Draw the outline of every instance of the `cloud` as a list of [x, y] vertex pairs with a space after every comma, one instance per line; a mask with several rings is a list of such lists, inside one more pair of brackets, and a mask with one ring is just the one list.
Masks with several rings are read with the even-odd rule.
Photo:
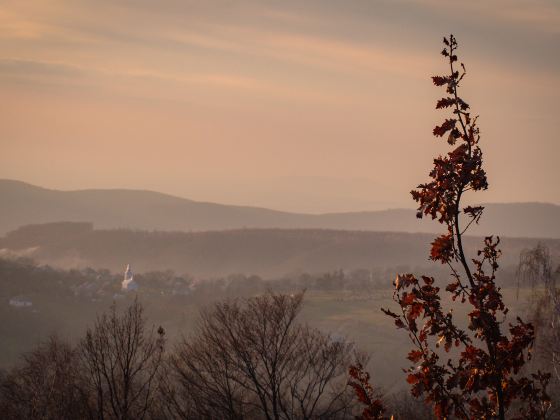
[[471, 20], [475, 19], [498, 26], [506, 26], [510, 27], [510, 24], [518, 24], [528, 27], [534, 31], [556, 34], [560, 34], [560, 3], [555, 0], [495, 0], [491, 1], [483, 0], [471, 0], [467, 2], [454, 2], [453, 7], [449, 7], [449, 3], [438, 0], [410, 0], [420, 5], [445, 13], [452, 14], [466, 20]]
[[86, 73], [82, 68], [72, 65], [60, 63], [21, 59], [2, 58], [0, 61], [0, 74], [5, 75], [26, 77], [27, 76], [44, 76], [48, 77], [52, 76], [59, 77], [78, 77], [82, 76]]
[[38, 39], [45, 32], [46, 27], [40, 23], [23, 17], [16, 13], [0, 8], [0, 38], [19, 39]]

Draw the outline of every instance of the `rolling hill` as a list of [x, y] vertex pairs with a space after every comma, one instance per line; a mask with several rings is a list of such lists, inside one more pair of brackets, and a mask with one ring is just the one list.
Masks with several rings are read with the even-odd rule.
[[[135, 190], [90, 190], [68, 191], [51, 190], [12, 180], [0, 180], [0, 235], [24, 225], [65, 221], [93, 223], [96, 228], [107, 229], [119, 228], [168, 231], [199, 231], [253, 228], [368, 230], [372, 231], [419, 232], [440, 232], [440, 226], [428, 220], [417, 220], [413, 209], [394, 209], [381, 211], [317, 214], [306, 214], [290, 213], [255, 207], [226, 205], [194, 201], [151, 191]], [[486, 211], [480, 226], [474, 226], [470, 233], [474, 235], [484, 235], [490, 233], [512, 237], [560, 238], [560, 205], [541, 203], [486, 204]]]

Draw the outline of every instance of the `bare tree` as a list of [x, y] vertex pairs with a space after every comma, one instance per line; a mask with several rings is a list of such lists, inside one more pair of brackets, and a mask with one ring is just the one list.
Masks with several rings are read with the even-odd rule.
[[521, 252], [517, 270], [517, 299], [519, 296], [519, 291], [521, 282], [526, 283], [530, 282], [533, 292], [536, 285], [542, 284], [545, 288], [545, 291], [551, 300], [555, 302], [558, 300], [555, 293], [556, 288], [555, 279], [552, 270], [552, 265], [550, 253], [548, 247], [539, 242], [533, 249], [526, 249]]
[[[545, 245], [538, 243], [534, 248], [521, 251], [517, 272], [519, 290], [520, 283], [530, 283], [533, 293], [531, 297], [533, 322], [537, 325], [537, 349], [539, 353], [552, 368], [557, 380], [560, 380], [560, 294], [556, 286], [556, 278], [560, 272], [560, 266], [554, 273], [550, 251]], [[535, 286], [543, 286], [543, 293], [535, 293]]]
[[549, 370], [554, 374], [549, 391], [552, 401], [552, 406], [549, 414], [551, 418], [560, 418], [560, 408], [558, 404], [560, 399], [560, 292], [556, 285], [556, 281], [560, 274], [560, 265], [555, 270], [549, 248], [545, 245], [539, 243], [533, 248], [521, 251], [517, 272], [518, 286], [530, 284], [533, 292], [530, 297], [530, 316], [536, 328], [536, 350], [533, 365]]
[[252, 418], [280, 419], [343, 418], [350, 413], [352, 393], [348, 386], [346, 373], [349, 366], [362, 356], [354, 351], [353, 345], [343, 340], [337, 340], [305, 325], [297, 322], [296, 318], [301, 308], [303, 294], [283, 295], [269, 293], [248, 299], [241, 303], [237, 300], [217, 303], [212, 310], [203, 313], [195, 336], [190, 340], [184, 340], [171, 358], [171, 376], [177, 385], [173, 401], [176, 415], [181, 418], [192, 418], [195, 413], [204, 418], [227, 418], [231, 419]]
[[110, 311], [98, 318], [93, 328], [88, 330], [79, 347], [81, 357], [90, 388], [91, 401], [96, 419], [117, 419], [121, 420], [146, 418], [157, 395], [158, 379], [162, 368], [164, 352], [164, 331], [161, 327], [156, 331], [147, 329], [141, 304], [136, 299], [120, 316], [114, 304]]
[[2, 418], [17, 419], [75, 419], [88, 417], [87, 399], [84, 393], [84, 384], [79, 367], [78, 355], [70, 344], [53, 335], [30, 353], [23, 355], [21, 364], [10, 371], [2, 380], [0, 384], [0, 411]]

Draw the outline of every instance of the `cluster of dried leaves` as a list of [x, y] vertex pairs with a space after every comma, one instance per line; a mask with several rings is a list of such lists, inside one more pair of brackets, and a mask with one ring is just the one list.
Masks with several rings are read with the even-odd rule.
[[369, 420], [382, 419], [386, 409], [380, 396], [369, 382], [370, 377], [369, 373], [364, 370], [362, 365], [358, 364], [350, 367], [349, 371], [350, 377], [349, 384], [353, 389], [357, 397], [358, 401], [364, 405], [360, 418], [364, 420]]
[[[473, 222], [477, 224], [485, 208], [478, 206], [460, 208], [464, 192], [486, 190], [488, 185], [480, 147], [480, 132], [467, 104], [458, 94], [459, 85], [467, 73], [464, 65], [457, 66], [457, 42], [455, 37], [444, 38], [445, 47], [441, 53], [448, 60], [450, 72], [447, 76], [433, 76], [433, 83], [446, 89], [447, 96], [437, 102], [436, 109], [450, 109], [453, 116], [434, 128], [433, 136], [446, 138], [453, 150], [435, 159], [429, 182], [420, 185], [411, 193], [418, 206], [417, 217], [429, 216], [447, 227], [447, 231], [432, 242], [430, 259], [449, 265], [453, 279], [445, 288], [453, 300], [470, 305], [467, 328], [459, 327], [451, 310], [447, 311], [442, 307], [440, 288], [435, 285], [434, 278], [425, 276], [418, 278], [412, 274], [398, 275], [395, 281], [394, 300], [399, 304], [399, 313], [383, 309], [384, 313], [393, 318], [396, 326], [407, 331], [414, 347], [407, 356], [412, 365], [407, 371], [407, 380], [415, 397], [421, 397], [432, 406], [436, 417], [441, 419], [453, 416], [462, 419], [504, 419], [508, 409], [512, 418], [544, 419], [551, 402], [545, 390], [551, 375], [539, 372], [523, 377], [520, 370], [530, 357], [535, 336], [533, 326], [517, 318], [514, 323], [507, 323], [507, 309], [495, 280], [500, 255], [499, 238], [487, 237], [476, 258], [468, 260], [463, 248], [462, 237]], [[351, 381], [361, 402], [365, 404], [363, 419], [383, 419], [384, 410], [379, 400], [372, 398], [372, 387], [360, 366], [350, 370]]]

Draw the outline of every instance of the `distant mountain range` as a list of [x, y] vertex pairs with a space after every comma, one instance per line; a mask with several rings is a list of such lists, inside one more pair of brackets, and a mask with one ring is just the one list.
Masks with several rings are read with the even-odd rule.
[[[146, 230], [181, 231], [208, 231], [250, 228], [325, 229], [406, 232], [417, 233], [431, 233], [441, 231], [441, 226], [429, 220], [417, 220], [413, 209], [393, 209], [381, 211], [317, 214], [290, 213], [255, 207], [226, 205], [195, 201], [155, 192], [139, 190], [90, 190], [68, 191], [51, 190], [12, 180], [0, 180], [0, 236], [23, 225], [66, 221], [77, 222], [92, 222], [97, 229], [111, 229], [120, 228]], [[546, 203], [488, 203], [481, 223], [468, 232], [473, 235], [496, 234], [509, 237], [560, 238], [560, 206]]]

